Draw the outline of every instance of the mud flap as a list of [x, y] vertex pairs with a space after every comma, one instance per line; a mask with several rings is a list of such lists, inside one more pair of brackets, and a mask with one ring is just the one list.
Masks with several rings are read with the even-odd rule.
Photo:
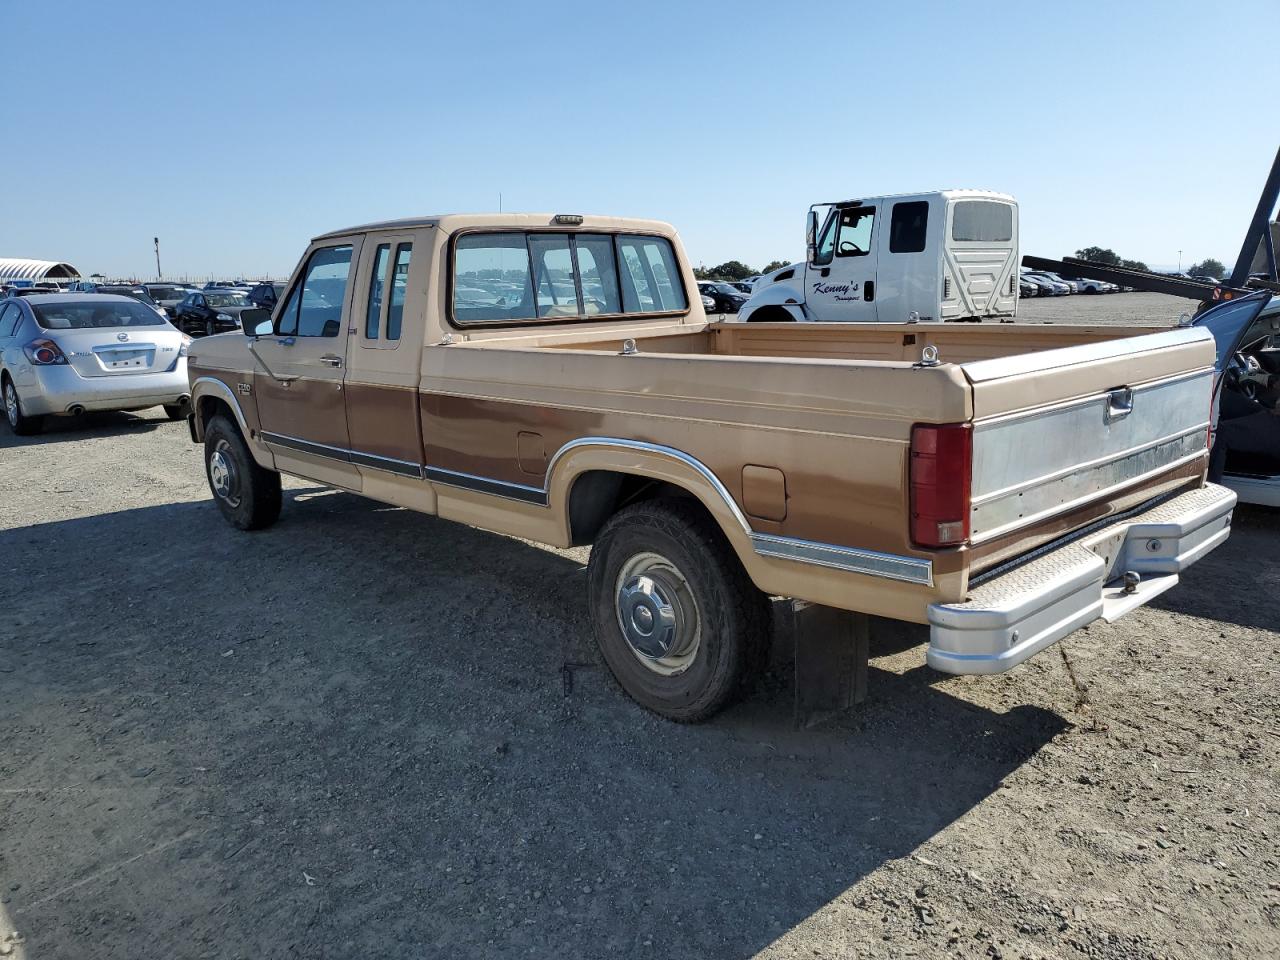
[[866, 700], [870, 629], [869, 616], [802, 601], [792, 601], [792, 629], [795, 647], [795, 693], [794, 722], [797, 729], [810, 728], [841, 713]]

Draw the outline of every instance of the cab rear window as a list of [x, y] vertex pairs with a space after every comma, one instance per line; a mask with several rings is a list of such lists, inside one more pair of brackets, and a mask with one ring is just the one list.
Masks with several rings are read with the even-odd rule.
[[679, 267], [669, 239], [645, 235], [539, 232], [466, 233], [455, 241], [452, 284], [452, 318], [458, 325], [592, 319], [609, 316], [672, 313], [686, 311], [688, 303]]
[[952, 239], [956, 241], [1006, 242], [1012, 239], [1013, 223], [1013, 208], [1009, 204], [992, 201], [958, 201], [953, 209]]

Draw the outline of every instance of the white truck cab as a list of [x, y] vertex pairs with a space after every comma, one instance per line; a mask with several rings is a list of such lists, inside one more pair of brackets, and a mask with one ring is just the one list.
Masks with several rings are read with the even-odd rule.
[[749, 299], [734, 319], [741, 321], [889, 322], [967, 320], [1013, 316], [1018, 298], [1018, 206], [1013, 196], [981, 190], [947, 190], [812, 205], [808, 218], [806, 263], [790, 265], [759, 278]]

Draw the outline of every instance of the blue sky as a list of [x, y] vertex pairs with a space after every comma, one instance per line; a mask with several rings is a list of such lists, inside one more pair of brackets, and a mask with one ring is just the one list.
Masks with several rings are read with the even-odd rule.
[[695, 263], [740, 258], [754, 265], [802, 254], [804, 215], [809, 202], [949, 187], [981, 187], [1013, 193], [1021, 203], [1022, 251], [1055, 257], [1095, 243], [1156, 265], [1214, 257], [1232, 263], [1280, 138], [1273, 119], [1280, 86], [1280, 3], [1081, 3], [1050, 8], [1022, 3], [704, 3], [678, 2], [301, 3], [5, 3], [0, 19], [5, 51], [0, 71], [12, 137], [5, 138], [0, 255], [66, 259], [88, 273], [151, 275], [153, 236], [160, 235], [166, 274], [287, 274], [310, 235], [349, 224], [412, 214], [497, 209], [499, 191], [506, 210], [591, 212], [662, 218], [676, 224]]

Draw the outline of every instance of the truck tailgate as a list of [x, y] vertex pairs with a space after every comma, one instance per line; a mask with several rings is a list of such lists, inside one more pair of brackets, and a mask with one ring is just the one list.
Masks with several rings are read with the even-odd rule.
[[[1215, 360], [1214, 340], [1204, 331], [1190, 328], [964, 364], [961, 368], [973, 389], [973, 459], [970, 516], [970, 543], [976, 548], [993, 541], [1022, 541], [1030, 549], [1036, 531], [1053, 528], [1055, 537], [1071, 531], [1060, 518], [1093, 504], [1114, 500], [1182, 466], [1193, 470], [1196, 461], [1207, 461], [1207, 439]], [[1080, 527], [1099, 514], [1081, 515]]]

